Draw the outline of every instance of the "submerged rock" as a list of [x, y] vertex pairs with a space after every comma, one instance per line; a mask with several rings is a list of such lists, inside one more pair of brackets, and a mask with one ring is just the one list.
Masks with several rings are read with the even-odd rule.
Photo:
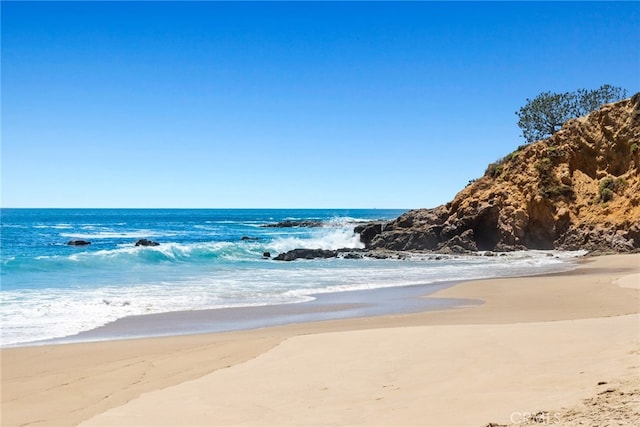
[[344, 259], [361, 259], [369, 252], [365, 249], [351, 248], [341, 248], [336, 250], [316, 249], [295, 249], [287, 252], [281, 253], [272, 259], [282, 261], [292, 261], [298, 259], [333, 258], [340, 257]]
[[74, 246], [83, 246], [90, 245], [91, 243], [91, 242], [84, 240], [73, 240], [68, 242], [67, 241], [67, 245]]
[[295, 249], [281, 254], [272, 259], [280, 261], [292, 261], [298, 259], [330, 258], [336, 257], [339, 252], [335, 250], [313, 249]]
[[135, 246], [159, 246], [160, 244], [154, 241], [146, 239], [139, 239], [135, 244]]

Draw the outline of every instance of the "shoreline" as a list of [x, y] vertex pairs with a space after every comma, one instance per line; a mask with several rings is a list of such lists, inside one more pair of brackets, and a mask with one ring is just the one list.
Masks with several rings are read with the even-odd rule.
[[[587, 257], [572, 271], [540, 276], [492, 279], [460, 283], [432, 294], [429, 298], [484, 300], [485, 304], [434, 311], [303, 323], [232, 332], [72, 344], [2, 348], [2, 425], [77, 425], [85, 420], [89, 425], [148, 424], [156, 422], [166, 425], [215, 423], [231, 425], [316, 424], [417, 424], [418, 410], [428, 413], [427, 425], [472, 425], [509, 421], [505, 407], [486, 401], [472, 406], [480, 391], [467, 388], [474, 384], [508, 398], [514, 412], [537, 409], [563, 402], [575, 403], [593, 393], [598, 380], [613, 381], [624, 372], [638, 376], [638, 367], [628, 365], [638, 358], [640, 254]], [[378, 387], [350, 377], [355, 370], [365, 372], [367, 378], [383, 378], [398, 384], [395, 398], [385, 394], [377, 401]], [[511, 355], [516, 358], [505, 360], [530, 364], [520, 368], [520, 384], [507, 382], [509, 362], [493, 373], [495, 360]], [[321, 374], [329, 389], [339, 388], [338, 401], [309, 388], [308, 379]], [[419, 403], [428, 391], [431, 401], [442, 401], [449, 411], [445, 414]], [[531, 339], [544, 341], [548, 348], [512, 345], [516, 341]], [[548, 382], [568, 396], [563, 400], [549, 400]], [[158, 402], [168, 406], [178, 391], [183, 398], [167, 410], [181, 418], [167, 417]], [[436, 381], [439, 366], [459, 374]], [[278, 418], [277, 405], [286, 405], [288, 418]], [[216, 408], [214, 415], [204, 409], [224, 401], [226, 406]], [[349, 407], [360, 408], [361, 417], [351, 418]], [[197, 402], [205, 396], [220, 398], [220, 402]], [[577, 377], [569, 371], [579, 366], [584, 371]], [[341, 360], [326, 367], [322, 362], [336, 358]], [[262, 394], [261, 389], [271, 383], [271, 393]], [[525, 380], [534, 382], [533, 388], [521, 387]], [[360, 395], [372, 397], [366, 401], [352, 400]], [[309, 411], [313, 401], [322, 412]], [[467, 408], [466, 413], [456, 411], [456, 405]], [[584, 337], [565, 342], [567, 336]], [[535, 383], [541, 374], [547, 382]], [[337, 366], [348, 371], [334, 372]], [[152, 404], [156, 413], [146, 410]]]
[[588, 262], [589, 256], [564, 259], [565, 268], [561, 271], [553, 271], [530, 275], [501, 276], [484, 278], [438, 281], [429, 283], [310, 294], [311, 301], [248, 306], [187, 310], [143, 314], [126, 316], [109, 322], [103, 325], [71, 335], [2, 345], [0, 349], [89, 342], [151, 338], [238, 331], [293, 324], [367, 317], [408, 314], [426, 311], [436, 311], [455, 308], [459, 306], [483, 304], [481, 300], [460, 297], [448, 298], [429, 298], [430, 295], [448, 287], [472, 281], [553, 275], [569, 273], [577, 268], [582, 262]]
[[465, 305], [481, 304], [483, 302], [458, 298], [428, 298], [432, 294], [463, 282], [460, 281], [444, 281], [435, 283], [315, 294], [312, 301], [295, 303], [179, 311], [129, 316], [112, 321], [105, 325], [70, 336], [10, 345], [2, 348], [17, 348], [34, 346], [72, 344], [194, 335], [243, 331], [332, 320], [340, 320], [445, 310]]

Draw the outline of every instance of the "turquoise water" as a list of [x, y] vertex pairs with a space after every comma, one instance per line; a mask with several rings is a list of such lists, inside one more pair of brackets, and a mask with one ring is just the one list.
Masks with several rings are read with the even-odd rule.
[[[265, 251], [273, 255], [296, 248], [362, 248], [358, 236], [352, 232], [356, 224], [372, 220], [396, 218], [403, 210], [279, 210], [65, 209], [2, 209], [1, 299], [2, 345], [7, 345], [72, 335], [130, 315], [229, 307], [268, 305], [309, 301], [320, 293], [360, 290], [498, 276], [531, 274], [572, 268], [567, 261], [580, 254], [569, 253], [518, 252], [502, 257], [447, 257], [437, 260], [428, 256], [417, 256], [404, 260], [346, 259], [304, 260], [281, 262], [262, 258]], [[310, 228], [267, 228], [262, 226], [286, 220], [309, 220], [321, 222], [323, 226]], [[161, 243], [154, 247], [135, 247], [135, 242], [143, 237]], [[89, 240], [92, 245], [79, 247], [66, 245], [69, 240]]]

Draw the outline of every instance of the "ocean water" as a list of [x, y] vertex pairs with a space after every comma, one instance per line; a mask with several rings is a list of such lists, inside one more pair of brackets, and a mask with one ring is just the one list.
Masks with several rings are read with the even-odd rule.
[[[370, 210], [328, 209], [318, 210], [222, 209], [200, 210], [160, 209], [1, 209], [0, 315], [3, 346], [69, 336], [98, 327], [127, 316], [178, 311], [297, 303], [313, 300], [317, 294], [392, 287], [501, 276], [527, 275], [572, 269], [578, 253], [529, 251], [511, 253], [504, 256], [438, 256], [418, 255], [405, 259], [322, 259], [285, 262], [263, 259], [263, 252], [278, 253], [297, 248], [363, 248], [352, 228], [360, 222], [398, 217], [403, 210]], [[262, 226], [285, 220], [309, 220], [321, 222], [322, 227], [267, 228]], [[156, 241], [161, 245], [153, 247], [135, 247], [134, 243], [142, 237]], [[67, 241], [80, 239], [91, 241], [89, 246], [68, 246]], [[243, 235], [257, 240], [242, 240]]]

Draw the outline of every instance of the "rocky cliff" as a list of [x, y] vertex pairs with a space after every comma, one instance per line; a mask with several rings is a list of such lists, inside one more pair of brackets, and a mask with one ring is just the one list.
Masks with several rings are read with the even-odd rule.
[[435, 208], [409, 211], [392, 222], [370, 224], [357, 228], [363, 242], [369, 249], [414, 250], [432, 250], [444, 252], [458, 252], [478, 250], [505, 251], [519, 249], [579, 249], [627, 252], [640, 249], [640, 92], [631, 98], [604, 106], [586, 116], [568, 121], [558, 132], [548, 139], [520, 147], [496, 163], [489, 165], [485, 175], [459, 192], [451, 202]]

